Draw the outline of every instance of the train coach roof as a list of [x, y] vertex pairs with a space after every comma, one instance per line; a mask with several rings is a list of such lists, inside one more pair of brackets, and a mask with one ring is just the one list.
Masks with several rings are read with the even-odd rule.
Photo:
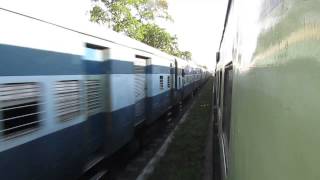
[[78, 24], [74, 23], [59, 23], [45, 20], [40, 17], [30, 16], [27, 14], [18, 12], [13, 10], [0, 7], [0, 11], [5, 11], [36, 20], [55, 26], [71, 31], [89, 36], [90, 36], [103, 40], [107, 41], [123, 46], [133, 49], [139, 50], [148, 53], [168, 59], [178, 59], [181, 61], [186, 61], [181, 59], [163, 52], [157, 49], [138, 41], [128, 37], [128, 36], [122, 34], [111, 30], [106, 28], [107, 27], [95, 24], [94, 24], [88, 21], [79, 23]]
[[219, 51], [220, 51], [224, 37], [225, 33], [229, 18], [230, 11], [232, 2], [233, 2], [232, 0], [228, 0], [227, 10], [226, 11], [224, 23], [223, 29], [222, 33], [219, 47]]
[[79, 27], [71, 27], [72, 30], [76, 29], [80, 29], [80, 31], [78, 32], [85, 34], [89, 36], [93, 36], [97, 38], [102, 39], [107, 41], [134, 49], [142, 51], [149, 53], [169, 59], [171, 59], [178, 58], [163, 52], [157, 49], [138, 41], [131, 38], [125, 35], [111, 30], [106, 28], [99, 25], [88, 22], [86, 24], [78, 26]]

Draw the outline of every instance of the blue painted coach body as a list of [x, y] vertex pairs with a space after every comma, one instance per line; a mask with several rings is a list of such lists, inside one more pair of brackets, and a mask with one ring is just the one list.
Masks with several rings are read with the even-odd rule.
[[[9, 138], [2, 135], [3, 129], [1, 121], [2, 104], [0, 96], [0, 165], [1, 179], [6, 180], [41, 179], [74, 179], [80, 176], [95, 158], [102, 157], [108, 157], [133, 139], [137, 121], [135, 114], [135, 105], [139, 103], [146, 106], [144, 114], [144, 123], [149, 124], [156, 120], [167, 111], [169, 107], [174, 105], [190, 94], [199, 86], [194, 79], [187, 84], [184, 83], [182, 72], [181, 59], [175, 64], [179, 67], [173, 66], [174, 58], [169, 56], [164, 60], [166, 65], [160, 65], [153, 63], [152, 57], [157, 55], [153, 53], [146, 53], [144, 49], [137, 49], [131, 48], [134, 54], [146, 54], [152, 60], [145, 66], [145, 73], [147, 81], [146, 97], [136, 102], [134, 100], [134, 59], [118, 58], [114, 56], [109, 56], [104, 59], [97, 58], [95, 52], [89, 49], [81, 54], [53, 51], [30, 47], [21, 46], [0, 42], [0, 57], [1, 61], [0, 72], [0, 86], [9, 84], [13, 85], [28, 82], [40, 83], [41, 102], [39, 108], [44, 111], [40, 116], [39, 126], [33, 131]], [[80, 98], [80, 111], [78, 115], [67, 121], [59, 121], [57, 117], [56, 101], [54, 87], [58, 81], [69, 81], [75, 80], [80, 82], [79, 90]], [[91, 80], [101, 84], [101, 89], [96, 89], [99, 98], [94, 100], [101, 102], [96, 112], [90, 113], [89, 108], [89, 92], [85, 84]], [[160, 88], [159, 79], [162, 75], [162, 88]], [[58, 28], [69, 33], [70, 29]], [[106, 47], [113, 44], [106, 41]], [[112, 55], [114, 51], [111, 47], [109, 51]], [[84, 47], [86, 42], [79, 41]], [[51, 27], [52, 23], [46, 26]]]
[[49, 75], [80, 75], [84, 73], [83, 68], [81, 64], [81, 56], [70, 54], [54, 52], [23, 47], [0, 44], [1, 63], [0, 70], [0, 76], [26, 76]]

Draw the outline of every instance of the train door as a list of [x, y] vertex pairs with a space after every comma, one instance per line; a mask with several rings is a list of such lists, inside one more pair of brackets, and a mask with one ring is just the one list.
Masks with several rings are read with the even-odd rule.
[[233, 76], [233, 70], [232, 63], [226, 65], [225, 68], [223, 80], [223, 99], [222, 106], [223, 104], [222, 115], [222, 124], [221, 124], [223, 144], [224, 148], [225, 168], [225, 172], [228, 173], [229, 165], [230, 150], [229, 147], [230, 142], [231, 118], [232, 97]]
[[178, 65], [179, 65], [176, 59], [175, 58], [174, 77], [174, 99], [175, 103], [178, 103], [180, 101], [180, 97], [181, 95], [179, 90], [180, 86], [180, 82], [179, 71]]
[[181, 86], [179, 87], [181, 87], [182, 97], [185, 98], [186, 94], [185, 90], [186, 92], [185, 87], [185, 69], [182, 69], [181, 72], [181, 81], [180, 79], [181, 83], [180, 81]]
[[84, 57], [83, 58], [85, 77], [85, 82], [83, 83], [85, 91], [85, 96], [84, 100], [86, 101], [85, 106], [87, 117], [87, 121], [85, 135], [86, 141], [85, 139], [87, 149], [89, 154], [87, 155], [88, 159], [88, 164], [99, 157], [102, 157], [107, 150], [105, 144], [106, 143], [111, 140], [111, 132], [110, 127], [107, 121], [104, 119], [108, 118], [103, 114], [97, 115], [103, 111], [108, 101], [105, 95], [108, 87], [106, 81], [106, 76], [99, 74], [105, 71], [103, 64], [108, 58], [109, 48], [87, 43], [85, 47]]
[[146, 108], [147, 88], [147, 84], [146, 69], [148, 58], [140, 56], [136, 56], [134, 62], [134, 73], [135, 101], [135, 108], [134, 106], [135, 112], [135, 125], [137, 125], [143, 122], [146, 118]]
[[223, 102], [223, 113], [222, 120], [223, 118], [222, 124], [223, 132], [225, 135], [227, 141], [229, 144], [230, 138], [230, 132], [231, 118], [231, 114], [232, 96], [232, 87], [233, 77], [232, 64], [226, 66], [224, 74], [224, 83]]
[[168, 85], [170, 96], [169, 94], [170, 100], [170, 104], [173, 105], [174, 101], [174, 86], [173, 88], [174, 84], [173, 85], [174, 77], [174, 68], [172, 63], [170, 63], [170, 74], [168, 80]]
[[175, 89], [178, 90], [178, 63], [176, 59], [175, 61], [175, 65], [174, 76], [175, 80], [174, 78], [175, 85]]

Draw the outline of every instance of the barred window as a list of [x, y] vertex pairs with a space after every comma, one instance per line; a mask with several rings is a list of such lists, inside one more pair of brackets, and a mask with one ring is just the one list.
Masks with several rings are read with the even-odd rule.
[[87, 106], [88, 114], [91, 115], [98, 112], [101, 108], [101, 101], [100, 97], [101, 93], [101, 84], [100, 80], [87, 80], [85, 83], [86, 87], [87, 97]]
[[12, 136], [24, 134], [34, 130], [40, 126], [41, 116], [40, 106], [41, 102], [40, 97], [40, 88], [38, 83], [11, 83], [9, 84], [0, 84], [0, 132], [4, 137], [8, 136]]
[[163, 90], [164, 89], [163, 76], [160, 76], [160, 90]]
[[60, 81], [55, 84], [56, 107], [57, 118], [61, 121], [65, 121], [70, 120], [80, 115], [81, 104], [80, 95], [80, 82], [77, 80], [67, 80], [65, 81]]

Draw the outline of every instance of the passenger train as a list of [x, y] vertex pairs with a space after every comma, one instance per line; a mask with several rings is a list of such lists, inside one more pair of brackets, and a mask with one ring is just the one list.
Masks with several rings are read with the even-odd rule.
[[233, 180], [316, 180], [320, 179], [319, 165], [320, 161], [320, 133], [319, 129], [320, 125], [318, 112], [320, 108], [320, 85], [319, 81], [320, 77], [320, 0], [257, 0], [251, 1], [229, 0], [224, 29], [219, 50], [217, 54], [217, 65], [215, 75], [215, 89], [214, 93], [216, 109], [215, 118], [218, 123], [222, 173], [222, 179]]
[[171, 56], [144, 44], [114, 32], [86, 26], [78, 29], [48, 22], [38, 17], [32, 17], [9, 10], [0, 8], [0, 57], [1, 61], [0, 70], [0, 180], [53, 179], [76, 179], [103, 159], [107, 158], [132, 141], [138, 128], [147, 128], [169, 109], [180, 102], [203, 84], [210, 75], [207, 70], [191, 62]]

